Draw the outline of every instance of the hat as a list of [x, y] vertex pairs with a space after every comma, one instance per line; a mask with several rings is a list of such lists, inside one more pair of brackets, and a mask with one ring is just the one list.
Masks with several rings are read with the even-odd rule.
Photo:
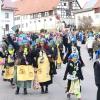
[[76, 53], [71, 53], [69, 57], [67, 58], [70, 59], [77, 59], [78, 60], [79, 59], [79, 55]]

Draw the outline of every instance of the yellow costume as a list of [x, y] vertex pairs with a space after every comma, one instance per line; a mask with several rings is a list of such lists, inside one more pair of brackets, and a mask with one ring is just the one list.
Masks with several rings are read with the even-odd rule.
[[40, 51], [40, 57], [38, 59], [38, 65], [37, 76], [38, 80], [40, 83], [50, 81], [51, 79], [51, 78], [49, 74], [50, 68], [50, 64], [47, 56], [45, 52], [43, 50], [43, 54], [42, 56]]

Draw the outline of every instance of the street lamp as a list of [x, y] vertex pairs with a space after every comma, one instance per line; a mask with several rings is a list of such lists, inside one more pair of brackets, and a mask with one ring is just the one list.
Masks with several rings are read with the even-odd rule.
[[4, 35], [3, 33], [4, 37], [5, 35], [5, 33], [6, 29], [4, 25], [2, 28], [3, 30]]

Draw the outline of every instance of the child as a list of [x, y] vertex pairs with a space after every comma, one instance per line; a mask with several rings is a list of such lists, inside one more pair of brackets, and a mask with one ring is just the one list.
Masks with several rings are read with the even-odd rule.
[[67, 86], [67, 90], [66, 90], [68, 98], [70, 98], [70, 95], [73, 94], [79, 99], [77, 100], [81, 100], [81, 91], [80, 80], [83, 80], [83, 75], [82, 74], [80, 61], [78, 60], [79, 58], [78, 53], [74, 52], [75, 53], [71, 53], [71, 56], [70, 54], [68, 62], [65, 73], [63, 80], [67, 80], [66, 79], [68, 80]]

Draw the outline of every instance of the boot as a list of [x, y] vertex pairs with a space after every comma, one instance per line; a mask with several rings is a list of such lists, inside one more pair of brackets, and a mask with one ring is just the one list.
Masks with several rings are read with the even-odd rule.
[[46, 86], [45, 91], [45, 93], [48, 93], [48, 86]]
[[13, 82], [13, 77], [10, 81], [11, 85], [14, 86], [15, 84]]
[[41, 94], [44, 94], [44, 88], [45, 87], [41, 86]]
[[24, 95], [28, 94], [27, 93], [27, 88], [24, 88]]
[[19, 87], [17, 87], [17, 89], [15, 93], [16, 95], [19, 94]]
[[68, 100], [69, 99], [70, 99], [71, 96], [69, 92], [67, 95]]

